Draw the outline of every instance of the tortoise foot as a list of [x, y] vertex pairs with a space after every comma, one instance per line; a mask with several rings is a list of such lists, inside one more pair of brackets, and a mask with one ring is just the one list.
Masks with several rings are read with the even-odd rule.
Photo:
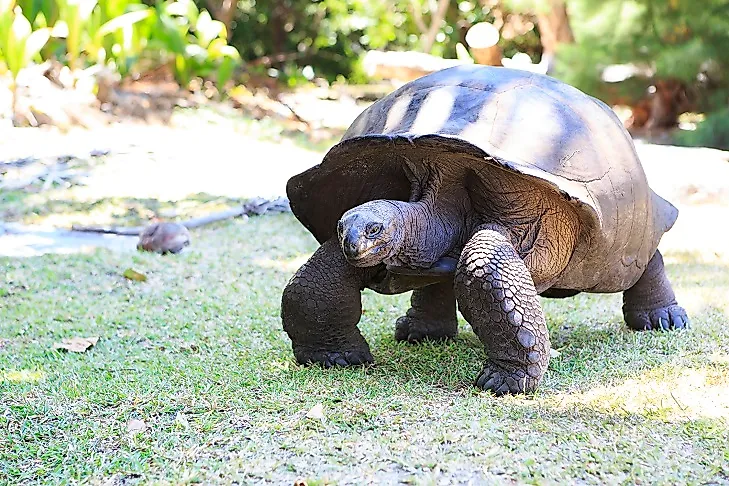
[[686, 311], [680, 305], [674, 304], [668, 306], [650, 310], [634, 310], [626, 311], [624, 315], [626, 324], [632, 329], [637, 331], [654, 330], [665, 330], [665, 331], [689, 328], [690, 324]]
[[476, 380], [476, 386], [486, 391], [491, 391], [494, 395], [499, 396], [507, 394], [519, 394], [533, 392], [538, 383], [538, 380], [528, 375], [527, 371], [521, 369], [509, 370], [493, 362], [488, 361], [479, 375]]
[[444, 322], [439, 320], [418, 318], [410, 315], [406, 315], [397, 319], [396, 324], [395, 337], [396, 341], [405, 341], [411, 343], [418, 343], [424, 341], [441, 341], [454, 338], [457, 334], [457, 322]]
[[315, 349], [304, 347], [296, 347], [294, 352], [297, 362], [304, 365], [316, 364], [326, 368], [330, 368], [338, 366], [345, 367], [356, 366], [360, 366], [374, 363], [374, 359], [368, 347], [361, 347], [345, 350], [329, 350]]

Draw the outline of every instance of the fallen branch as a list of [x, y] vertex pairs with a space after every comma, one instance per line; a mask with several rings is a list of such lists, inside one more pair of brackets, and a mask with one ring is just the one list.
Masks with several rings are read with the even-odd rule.
[[[278, 198], [274, 200], [268, 200], [261, 198], [255, 198], [238, 207], [179, 222], [182, 225], [189, 229], [200, 227], [209, 224], [225, 220], [243, 216], [256, 215], [261, 215], [267, 212], [286, 212], [290, 210], [289, 204], [287, 198]], [[71, 228], [72, 231], [122, 235], [127, 236], [136, 236], [141, 234], [147, 226], [141, 226], [125, 227], [121, 226], [85, 225], [77, 225], [73, 224]]]
[[306, 125], [310, 130], [311, 124], [300, 116], [295, 110], [295, 109], [282, 99], [279, 94], [275, 99], [275, 100], [289, 110], [293, 116], [297, 121]]

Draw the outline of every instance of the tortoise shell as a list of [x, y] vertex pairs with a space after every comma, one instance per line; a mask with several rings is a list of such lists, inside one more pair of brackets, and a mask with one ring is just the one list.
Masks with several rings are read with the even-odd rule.
[[[379, 199], [409, 200], [413, 189], [405, 167], [414, 161], [427, 159], [435, 164], [461, 164], [467, 161], [485, 184], [467, 189], [485, 201], [498, 195], [499, 181], [516, 176], [530, 183], [537, 194], [554, 193], [571, 209], [579, 221], [579, 237], [568, 264], [551, 287], [596, 292], [618, 292], [633, 286], [655, 252], [662, 234], [670, 229], [678, 216], [676, 208], [651, 191], [631, 138], [609, 106], [571, 86], [547, 76], [508, 68], [467, 65], [446, 69], [412, 81], [370, 106], [354, 121], [338, 144], [331, 148], [320, 164], [290, 179], [286, 187], [293, 213], [320, 243], [334, 236], [337, 221], [344, 212], [364, 202]], [[554, 229], [546, 229], [546, 238], [559, 238]]]

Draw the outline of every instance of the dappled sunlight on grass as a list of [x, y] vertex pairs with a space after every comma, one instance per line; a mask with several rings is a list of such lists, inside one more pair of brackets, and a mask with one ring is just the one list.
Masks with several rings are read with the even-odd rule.
[[39, 382], [46, 377], [46, 373], [42, 371], [22, 370], [11, 370], [7, 371], [0, 371], [0, 383], [4, 382], [19, 383], [29, 383], [34, 384]]
[[301, 255], [293, 258], [285, 259], [255, 258], [252, 263], [262, 268], [263, 268], [292, 273], [296, 272], [309, 258], [311, 256], [307, 254], [305, 255]]
[[598, 386], [583, 393], [572, 392], [558, 395], [554, 397], [562, 406], [583, 405], [605, 413], [634, 414], [661, 421], [672, 421], [703, 418], [718, 418], [729, 420], [729, 367], [725, 365], [694, 367], [683, 367], [670, 362], [649, 370], [639, 377], [625, 380], [621, 383]]

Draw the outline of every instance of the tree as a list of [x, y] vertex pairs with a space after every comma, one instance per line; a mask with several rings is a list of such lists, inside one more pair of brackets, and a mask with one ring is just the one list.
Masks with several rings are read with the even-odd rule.
[[421, 32], [421, 50], [426, 53], [430, 53], [437, 36], [441, 29], [451, 0], [431, 0], [427, 2], [430, 15], [430, 24], [426, 26], [423, 16], [424, 5], [418, 0], [411, 0], [410, 4], [414, 22]]
[[574, 43], [575, 39], [570, 22], [567, 6], [564, 0], [506, 0], [505, 3], [510, 9], [523, 15], [531, 15], [535, 18], [542, 47], [542, 61], [547, 64], [547, 72], [552, 73], [554, 69], [555, 58], [561, 45]]
[[606, 85], [602, 80], [602, 72], [610, 65], [633, 65], [633, 71], [649, 73], [646, 82], [633, 84], [641, 91], [632, 95], [643, 96], [649, 84], [655, 90], [657, 80], [669, 80], [682, 83], [696, 109], [709, 111], [726, 107], [729, 93], [729, 33], [729, 0], [617, 0], [567, 0], [576, 43], [560, 49], [560, 57], [564, 62], [557, 70], [557, 75], [565, 80], [601, 97], [613, 95], [621, 89], [615, 85]]

